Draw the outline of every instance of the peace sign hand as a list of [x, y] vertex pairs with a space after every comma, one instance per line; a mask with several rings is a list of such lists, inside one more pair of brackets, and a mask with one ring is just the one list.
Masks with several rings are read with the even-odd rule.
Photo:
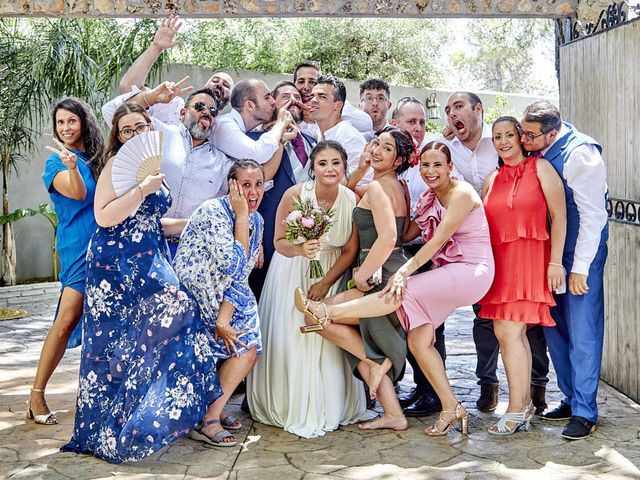
[[187, 76], [178, 82], [173, 82], [165, 81], [153, 89], [150, 94], [155, 101], [155, 103], [168, 103], [176, 97], [191, 91], [194, 87], [190, 86], [184, 86], [191, 78]]
[[152, 43], [157, 48], [162, 51], [172, 48], [182, 42], [174, 41], [175, 36], [183, 24], [178, 15], [170, 15], [170, 16], [161, 20], [160, 25], [154, 36]]
[[77, 162], [78, 158], [76, 154], [70, 151], [65, 147], [63, 143], [54, 138], [54, 142], [56, 143], [60, 150], [54, 148], [49, 146], [44, 147], [50, 151], [58, 155], [63, 163], [69, 170], [74, 170], [77, 166]]

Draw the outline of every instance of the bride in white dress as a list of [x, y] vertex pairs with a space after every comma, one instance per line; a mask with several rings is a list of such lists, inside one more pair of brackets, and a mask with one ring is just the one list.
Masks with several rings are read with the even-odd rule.
[[[357, 202], [356, 194], [341, 184], [346, 168], [346, 151], [334, 141], [323, 141], [312, 150], [310, 172], [316, 180], [296, 185], [286, 191], [278, 207], [274, 242], [276, 251], [269, 267], [258, 308], [263, 340], [263, 355], [247, 379], [247, 399], [253, 418], [262, 423], [277, 426], [304, 438], [318, 437], [341, 426], [368, 418], [362, 382], [353, 376], [343, 350], [318, 335], [302, 335], [298, 327], [305, 324], [303, 315], [296, 310], [291, 293], [298, 285], [308, 293], [308, 298], [318, 300], [337, 293], [341, 277], [354, 261], [358, 251], [358, 234], [352, 223], [352, 211]], [[335, 210], [335, 223], [320, 241], [312, 240], [300, 245], [292, 244], [284, 238], [285, 230], [283, 221], [292, 210], [293, 201], [298, 195], [303, 199], [312, 198], [315, 203]], [[317, 253], [325, 275], [322, 279], [310, 279], [309, 262]]]

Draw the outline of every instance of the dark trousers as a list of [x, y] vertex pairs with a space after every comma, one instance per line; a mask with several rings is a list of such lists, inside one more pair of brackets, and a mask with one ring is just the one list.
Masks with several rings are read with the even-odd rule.
[[[417, 389], [421, 392], [435, 396], [436, 396], [435, 391], [421, 369], [412, 353], [408, 351], [407, 359], [412, 367], [413, 371], [413, 379]], [[434, 346], [439, 353], [444, 363], [446, 359], [446, 350], [444, 330], [445, 330], [445, 325], [443, 324], [435, 330], [435, 342]], [[414, 256], [423, 245], [421, 244], [414, 244], [410, 245], [405, 245], [404, 249]], [[432, 264], [430, 260], [418, 270], [416, 274], [422, 273], [429, 270]]]
[[[476, 376], [478, 377], [478, 384], [498, 385], [499, 381], [496, 374], [499, 351], [499, 343], [494, 333], [493, 320], [483, 319], [476, 316], [473, 326], [473, 337], [477, 354]], [[532, 354], [531, 385], [545, 387], [549, 380], [547, 376], [549, 371], [549, 360], [543, 327], [536, 325], [527, 328], [527, 334]], [[473, 308], [477, 316], [480, 306], [476, 304]]]

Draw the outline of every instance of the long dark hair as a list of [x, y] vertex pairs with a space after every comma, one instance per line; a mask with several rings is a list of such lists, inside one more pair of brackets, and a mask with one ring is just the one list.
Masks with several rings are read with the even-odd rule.
[[[510, 123], [514, 126], [518, 135], [522, 138], [523, 132], [522, 126], [519, 121], [515, 117], [511, 116], [501, 116], [495, 120], [492, 125], [492, 132], [496, 125], [496, 124], [505, 122]], [[504, 166], [504, 162], [498, 154], [498, 163], [499, 167]], [[520, 143], [521, 150], [524, 154], [524, 149]]]
[[123, 144], [119, 137], [118, 123], [123, 116], [132, 113], [139, 113], [145, 118], [146, 122], [151, 123], [151, 120], [146, 110], [140, 105], [134, 103], [128, 104], [126, 103], [117, 108], [114, 114], [112, 121], [112, 126], [108, 138], [108, 144], [105, 151], [103, 165], [120, 150]]
[[315, 181], [315, 170], [314, 172], [315, 162], [316, 158], [319, 153], [325, 150], [336, 150], [339, 154], [344, 166], [344, 172], [345, 178], [348, 178], [347, 174], [348, 166], [348, 158], [347, 154], [345, 150], [341, 144], [335, 141], [331, 140], [325, 140], [317, 143], [313, 149], [310, 154], [310, 158], [311, 162], [309, 169], [309, 177]]
[[396, 169], [396, 174], [401, 174], [409, 168], [409, 162], [411, 155], [414, 151], [414, 145], [412, 137], [406, 130], [393, 126], [388, 126], [379, 132], [378, 137], [384, 133], [389, 133], [394, 138], [396, 145], [396, 157], [402, 158], [402, 162]]
[[103, 136], [98, 125], [96, 117], [91, 108], [87, 103], [80, 99], [75, 97], [65, 97], [57, 102], [52, 109], [52, 117], [53, 133], [55, 138], [62, 143], [65, 143], [58, 134], [56, 126], [56, 117], [58, 110], [62, 109], [70, 112], [76, 115], [80, 118], [81, 130], [81, 136], [83, 143], [84, 153], [88, 159], [88, 164], [96, 180], [103, 166], [103, 157], [105, 146]]

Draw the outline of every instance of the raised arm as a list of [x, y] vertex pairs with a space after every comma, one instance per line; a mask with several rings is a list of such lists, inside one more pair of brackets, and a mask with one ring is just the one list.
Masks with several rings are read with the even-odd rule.
[[125, 73], [120, 82], [119, 87], [121, 93], [126, 93], [131, 91], [134, 85], [142, 90], [149, 73], [152, 67], [164, 50], [170, 49], [179, 44], [179, 42], [175, 41], [175, 36], [183, 24], [181, 20], [177, 15], [171, 15], [161, 20], [160, 25], [154, 36], [152, 42], [149, 46], [133, 63]]
[[64, 170], [57, 164], [60, 169], [53, 179], [52, 184], [56, 191], [66, 197], [76, 200], [85, 200], [87, 191], [84, 181], [77, 165], [78, 159], [77, 155], [71, 151], [67, 150], [63, 144], [54, 138], [59, 150], [48, 146], [45, 147], [59, 158], [52, 157], [50, 161], [55, 162], [60, 161], [67, 170]]
[[100, 176], [97, 183], [94, 204], [94, 208], [95, 218], [98, 225], [105, 228], [114, 226], [124, 221], [131, 212], [140, 205], [147, 195], [154, 193], [161, 187], [164, 175], [158, 172], [156, 175], [149, 175], [138, 185], [120, 197], [117, 197], [112, 183], [111, 176], [113, 161], [113, 156], [107, 163]]

